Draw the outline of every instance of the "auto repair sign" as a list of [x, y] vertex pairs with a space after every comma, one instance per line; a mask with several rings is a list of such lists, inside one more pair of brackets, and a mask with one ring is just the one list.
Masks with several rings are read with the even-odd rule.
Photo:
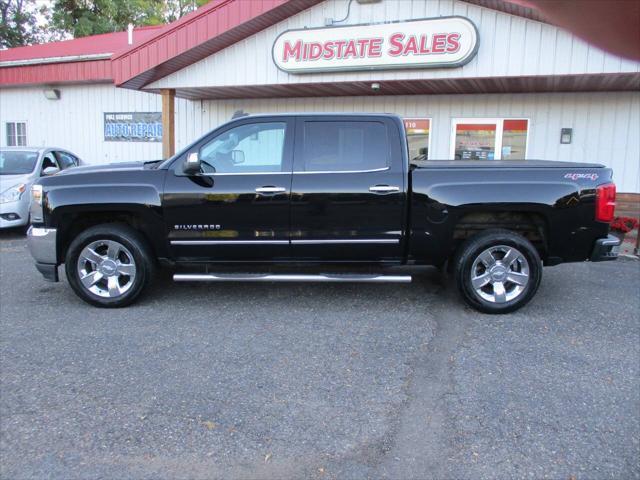
[[162, 142], [162, 112], [108, 112], [104, 114], [104, 141], [131, 142]]
[[291, 30], [283, 32], [274, 42], [272, 54], [276, 66], [282, 70], [291, 73], [300, 73], [326, 71], [344, 71], [390, 69], [455, 67], [463, 65], [472, 59], [478, 49], [478, 32], [475, 26], [470, 20], [463, 17], [441, 17], [400, 22]]

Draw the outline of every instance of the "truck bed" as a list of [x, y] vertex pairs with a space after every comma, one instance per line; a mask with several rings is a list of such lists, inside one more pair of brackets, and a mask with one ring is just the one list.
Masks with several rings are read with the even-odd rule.
[[553, 168], [575, 169], [588, 168], [604, 168], [604, 165], [599, 164], [570, 162], [543, 160], [422, 160], [420, 161], [414, 161], [410, 162], [412, 167], [423, 169], [454, 169], [477, 168], [506, 168], [510, 169]]

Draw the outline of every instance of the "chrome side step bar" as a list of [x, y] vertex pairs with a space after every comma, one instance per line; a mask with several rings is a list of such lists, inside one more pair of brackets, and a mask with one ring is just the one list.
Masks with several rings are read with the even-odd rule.
[[411, 275], [377, 275], [355, 274], [233, 274], [219, 273], [185, 274], [177, 273], [173, 275], [173, 280], [177, 282], [188, 282], [192, 281], [197, 282], [333, 282], [373, 283], [411, 283], [412, 279]]

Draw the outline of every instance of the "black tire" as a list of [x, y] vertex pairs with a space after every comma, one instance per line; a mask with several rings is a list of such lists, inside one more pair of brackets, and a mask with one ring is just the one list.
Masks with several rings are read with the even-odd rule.
[[[114, 308], [123, 307], [133, 303], [150, 283], [155, 273], [155, 263], [147, 243], [141, 235], [130, 227], [124, 224], [113, 223], [94, 226], [82, 232], [72, 241], [67, 251], [65, 259], [65, 269], [68, 281], [75, 293], [84, 301], [95, 306], [105, 308]], [[91, 291], [83, 285], [80, 276], [78, 260], [85, 247], [93, 243], [114, 241], [124, 247], [124, 257], [129, 263], [133, 263], [136, 272], [130, 277], [120, 277], [130, 281], [125, 292], [114, 298], [102, 296]], [[97, 288], [102, 284], [96, 284]]]
[[[508, 230], [494, 229], [485, 231], [466, 240], [460, 247], [455, 260], [455, 277], [458, 289], [467, 304], [473, 308], [484, 313], [499, 314], [512, 312], [522, 307], [532, 299], [538, 289], [542, 274], [542, 262], [536, 249], [525, 237]], [[511, 248], [516, 249], [510, 252], [507, 262], [503, 262], [499, 255], [505, 255]], [[485, 280], [489, 283], [477, 289]], [[508, 260], [519, 254], [512, 263]], [[522, 285], [512, 282], [511, 278], [517, 282], [526, 283]], [[472, 278], [477, 282], [475, 288], [472, 282]], [[498, 258], [494, 264], [490, 262]], [[486, 266], [491, 265], [492, 270]]]

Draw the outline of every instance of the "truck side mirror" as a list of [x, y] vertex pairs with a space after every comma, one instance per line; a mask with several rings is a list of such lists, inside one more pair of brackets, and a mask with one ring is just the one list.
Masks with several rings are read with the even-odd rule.
[[232, 149], [231, 154], [232, 161], [234, 165], [241, 164], [245, 162], [245, 155], [243, 150], [233, 150]]
[[184, 163], [183, 168], [184, 173], [190, 175], [195, 175], [201, 172], [201, 161], [199, 157], [199, 152], [191, 152], [187, 157]]

